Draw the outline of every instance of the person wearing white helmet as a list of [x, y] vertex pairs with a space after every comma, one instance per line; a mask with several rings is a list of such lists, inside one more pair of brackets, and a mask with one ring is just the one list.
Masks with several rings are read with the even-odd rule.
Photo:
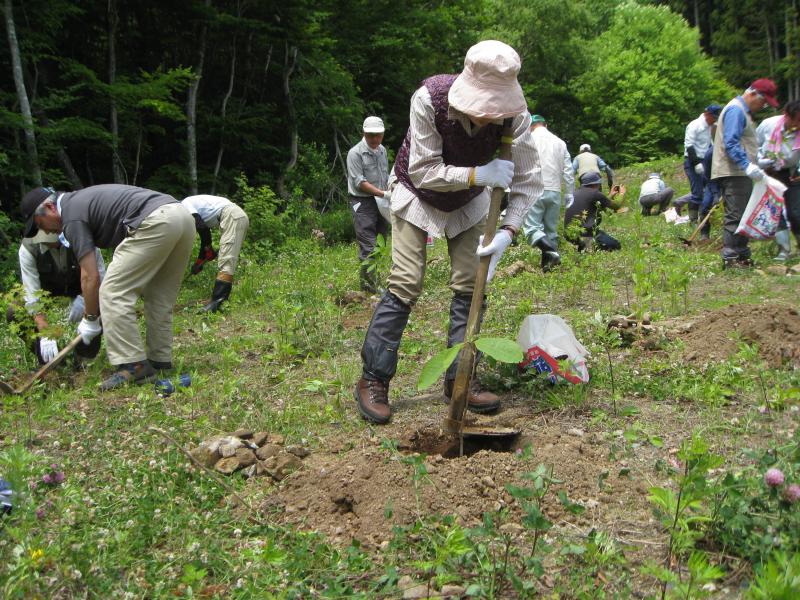
[[609, 165], [599, 156], [593, 153], [591, 147], [588, 143], [583, 143], [579, 149], [579, 154], [574, 157], [572, 164], [576, 177], [579, 181], [587, 172], [595, 172], [599, 175], [605, 172], [607, 177], [609, 188], [613, 188], [613, 171]]
[[[490, 255], [489, 279], [533, 202], [543, 194], [543, 181], [537, 151], [529, 131], [531, 119], [517, 75], [522, 64], [516, 50], [501, 42], [491, 40], [480, 42], [468, 50], [461, 74], [438, 74], [425, 79], [411, 98], [410, 125], [392, 170], [396, 179], [391, 198], [392, 240], [392, 265], [385, 292], [375, 310], [362, 347], [363, 372], [354, 390], [358, 411], [371, 423], [387, 423], [391, 416], [387, 390], [396, 370], [401, 339], [411, 311], [421, 293], [426, 264], [427, 237], [446, 238], [451, 267], [449, 288], [453, 291], [447, 341], [449, 347], [463, 341], [480, 257]], [[510, 197], [503, 221], [490, 244], [479, 246], [488, 213], [492, 188], [510, 188]], [[501, 406], [498, 396], [475, 387], [468, 393], [467, 408], [475, 412], [493, 412]], [[494, 157], [500, 148], [504, 119], [510, 119], [513, 162]], [[445, 376], [444, 396], [451, 397], [457, 360]]]
[[386, 149], [382, 144], [385, 128], [383, 120], [376, 116], [368, 116], [363, 123], [363, 138], [349, 150], [347, 157], [347, 178], [349, 199], [352, 210], [353, 224], [359, 249], [360, 271], [360, 286], [363, 291], [374, 293], [378, 291], [378, 283], [375, 279], [375, 273], [368, 262], [374, 249], [378, 235], [386, 236], [388, 232], [388, 222], [381, 216], [376, 199], [389, 198], [388, 183], [388, 161]]

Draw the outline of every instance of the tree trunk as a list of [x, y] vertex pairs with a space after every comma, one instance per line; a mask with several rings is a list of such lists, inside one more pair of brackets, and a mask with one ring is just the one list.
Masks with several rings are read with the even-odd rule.
[[126, 178], [124, 178], [122, 162], [119, 153], [119, 138], [118, 115], [116, 103], [113, 93], [113, 87], [115, 83], [116, 75], [116, 34], [119, 20], [116, 3], [116, 0], [108, 0], [107, 15], [108, 13], [108, 73], [109, 85], [112, 90], [110, 97], [110, 120], [112, 155], [112, 167], [113, 179], [115, 183], [126, 183]]
[[229, 85], [225, 96], [222, 103], [221, 112], [221, 120], [220, 143], [214, 170], [212, 184], [211, 195], [215, 194], [217, 179], [221, 165], [222, 157], [224, 152], [225, 128], [227, 104], [232, 94], [235, 78], [236, 56], [236, 38], [234, 35], [230, 68]]
[[283, 89], [287, 113], [287, 124], [290, 129], [291, 140], [290, 145], [290, 157], [286, 166], [277, 181], [278, 194], [285, 199], [289, 199], [289, 194], [286, 188], [285, 183], [286, 176], [293, 170], [297, 162], [298, 154], [298, 135], [296, 119], [296, 114], [290, 90], [290, 79], [297, 63], [298, 48], [295, 45], [290, 47], [287, 41], [285, 48]]
[[138, 178], [138, 174], [140, 166], [140, 162], [141, 150], [143, 142], [143, 124], [141, 115], [140, 114], [138, 123], [139, 125], [138, 130], [137, 141], [137, 145], [136, 149], [134, 171], [132, 185], [135, 186]]
[[[80, 178], [76, 171], [70, 158], [63, 146], [59, 145], [57, 152], [57, 158], [70, 182], [71, 186], [73, 190], [81, 189], [84, 187]], [[48, 128], [50, 124], [45, 112], [40, 108], [33, 110], [42, 128]]]
[[[197, 158], [196, 119], [196, 109], [198, 92], [203, 70], [208, 26], [205, 22], [201, 31], [201, 36], [199, 41], [198, 60], [195, 72], [195, 80], [189, 88], [187, 103], [187, 137], [188, 167], [190, 183], [190, 189], [191, 195], [196, 195], [198, 191]], [[211, 4], [211, 0], [206, 0], [205, 4], [206, 8], [210, 8]]]
[[42, 178], [30, 105], [24, 81], [20, 52], [14, 22], [12, 0], [4, 0], [4, 11], [11, 58], [14, 81], [24, 123], [23, 127], [31, 177], [35, 185], [42, 186]]

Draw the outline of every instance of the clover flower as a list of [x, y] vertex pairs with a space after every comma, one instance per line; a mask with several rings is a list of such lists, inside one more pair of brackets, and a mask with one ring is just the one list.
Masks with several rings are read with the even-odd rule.
[[784, 499], [790, 503], [794, 503], [800, 500], [800, 485], [796, 484], [791, 484], [785, 488], [784, 493]]
[[771, 487], [777, 487], [783, 484], [785, 480], [784, 473], [783, 475], [782, 471], [776, 468], [769, 468], [765, 474], [764, 480], [767, 485]]

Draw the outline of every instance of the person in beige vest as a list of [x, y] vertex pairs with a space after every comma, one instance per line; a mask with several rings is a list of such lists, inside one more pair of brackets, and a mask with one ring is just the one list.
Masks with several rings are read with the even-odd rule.
[[757, 79], [740, 95], [735, 97], [723, 108], [718, 121], [717, 133], [715, 137], [710, 180], [719, 183], [724, 202], [722, 259], [724, 268], [753, 266], [747, 237], [735, 233], [747, 205], [755, 181], [761, 180], [766, 173], [757, 165], [758, 142], [752, 115], [768, 106], [777, 107], [778, 103], [776, 96], [777, 88], [774, 82], [768, 79]]
[[587, 173], [594, 172], [600, 175], [604, 172], [606, 173], [609, 189], [613, 188], [613, 170], [602, 158], [591, 151], [591, 146], [587, 143], [580, 145], [579, 154], [574, 157], [572, 164], [577, 180], [579, 180]]

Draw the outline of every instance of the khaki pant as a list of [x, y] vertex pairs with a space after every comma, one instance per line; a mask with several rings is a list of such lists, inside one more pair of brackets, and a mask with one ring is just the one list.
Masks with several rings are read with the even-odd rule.
[[[392, 265], [388, 280], [388, 290], [404, 303], [412, 307], [421, 294], [426, 265], [427, 233], [414, 225], [392, 214]], [[479, 260], [476, 254], [479, 238], [485, 228], [485, 218], [482, 221], [453, 238], [447, 238], [448, 250], [451, 264], [450, 289], [456, 294], [472, 294]]]
[[220, 214], [220, 241], [218, 257], [218, 265], [219, 271], [231, 275], [235, 274], [242, 245], [249, 226], [249, 220], [245, 212], [238, 205], [232, 204], [224, 207]]
[[[109, 362], [114, 366], [148, 359], [161, 362], [172, 361], [172, 313], [193, 245], [195, 230], [193, 218], [187, 210], [177, 202], [160, 207], [146, 217], [139, 227], [117, 247], [100, 288], [100, 306]], [[147, 351], [143, 347], [135, 307], [139, 296], [143, 299], [147, 333]]]

